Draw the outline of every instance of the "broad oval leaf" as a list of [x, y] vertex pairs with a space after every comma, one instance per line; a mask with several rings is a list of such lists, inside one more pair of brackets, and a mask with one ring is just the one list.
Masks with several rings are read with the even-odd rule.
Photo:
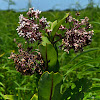
[[51, 73], [48, 72], [44, 72], [39, 81], [38, 94], [39, 99], [37, 100], [61, 100], [60, 88], [62, 83], [62, 76], [58, 73], [51, 72]]
[[44, 46], [40, 44], [39, 46], [39, 50], [40, 50], [42, 56], [45, 63], [45, 68], [46, 66], [48, 70], [51, 71], [56, 71], [57, 69], [56, 70], [57, 65], [56, 67], [57, 61], [57, 53], [55, 49], [52, 44], [46, 44], [46, 46]]
[[42, 45], [45, 46], [47, 45], [45, 44], [51, 44], [51, 43], [48, 39], [47, 37], [43, 36], [42, 37]]

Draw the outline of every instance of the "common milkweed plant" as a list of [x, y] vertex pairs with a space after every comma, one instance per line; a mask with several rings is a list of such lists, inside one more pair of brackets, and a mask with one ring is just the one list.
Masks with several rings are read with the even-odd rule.
[[[16, 54], [12, 52], [9, 58], [14, 60], [16, 70], [22, 74], [23, 75], [32, 75], [36, 73], [37, 74], [40, 76], [38, 83], [38, 92], [36, 95], [35, 93], [33, 97], [34, 99], [37, 95], [38, 100], [65, 100], [69, 98], [69, 100], [72, 100], [71, 97], [74, 94], [69, 94], [69, 97], [67, 93], [66, 94], [66, 89], [61, 89], [62, 86], [64, 82], [66, 76], [61, 75], [60, 71], [59, 71], [61, 66], [58, 64], [60, 63], [58, 59], [59, 50], [57, 49], [60, 49], [68, 53], [69, 53], [70, 49], [74, 49], [75, 52], [82, 51], [83, 51], [83, 47], [88, 45], [91, 43], [91, 39], [93, 34], [93, 32], [91, 24], [88, 23], [89, 19], [90, 18], [86, 17], [83, 19], [78, 20], [72, 17], [72, 15], [68, 13], [58, 22], [57, 21], [57, 20], [53, 22], [47, 21], [48, 20], [44, 17], [42, 17], [40, 18], [41, 11], [37, 10], [34, 10], [34, 8], [29, 8], [29, 10], [27, 13], [27, 18], [20, 14], [19, 19], [19, 25], [17, 29], [17, 30], [19, 37], [23, 37], [25, 40], [25, 44], [19, 43], [18, 43], [15, 38], [14, 41], [17, 45], [18, 49], [18, 54]], [[58, 47], [57, 42], [61, 41], [59, 42], [61, 43]], [[76, 12], [76, 16], [78, 16], [81, 14], [77, 13]], [[36, 45], [37, 43], [37, 46], [33, 46]], [[79, 99], [74, 99], [77, 100]]]

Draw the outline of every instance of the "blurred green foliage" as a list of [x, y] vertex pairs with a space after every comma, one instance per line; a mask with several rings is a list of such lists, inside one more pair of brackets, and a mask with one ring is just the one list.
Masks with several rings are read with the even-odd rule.
[[[5, 11], [0, 11], [0, 100], [1, 100], [6, 97], [3, 96], [6, 95], [13, 95], [18, 96], [18, 100], [30, 100], [31, 97], [38, 91], [36, 87], [37, 87], [38, 77], [37, 79], [36, 74], [31, 76], [24, 76], [15, 70], [13, 61], [8, 59], [8, 56], [9, 58], [11, 52], [17, 52], [17, 46], [13, 41], [13, 40], [15, 37], [17, 41], [20, 42], [24, 43], [26, 41], [22, 38], [19, 38], [17, 34], [16, 29], [17, 28], [19, 19], [18, 18], [21, 12], [22, 13], [26, 16], [25, 13], [27, 12], [23, 12]], [[75, 53], [72, 49], [69, 54], [66, 53], [59, 49], [59, 60], [61, 68], [60, 69], [60, 73], [66, 75], [67, 70], [74, 66], [79, 64], [79, 67], [68, 74], [66, 79], [64, 80], [66, 81], [62, 88], [63, 90], [66, 86], [67, 90], [64, 91], [65, 94], [63, 95], [66, 95], [66, 93], [69, 93], [68, 97], [71, 98], [70, 100], [80, 100], [77, 98], [78, 99], [74, 99], [72, 98], [76, 98], [75, 95], [71, 96], [72, 94], [70, 94], [71, 89], [73, 90], [72, 92], [74, 93], [77, 88], [81, 88], [82, 85], [84, 88], [81, 93], [79, 92], [76, 93], [77, 96], [80, 95], [84, 96], [83, 95], [83, 91], [85, 91], [87, 93], [89, 92], [89, 94], [84, 94], [86, 95], [86, 99], [83, 100], [99, 100], [100, 98], [100, 90], [99, 90], [95, 92], [95, 88], [96, 87], [100, 88], [100, 78], [100, 64], [98, 60], [97, 62], [98, 58], [100, 61], [100, 50], [94, 50], [90, 52], [85, 53], [73, 60], [70, 59], [72, 59], [81, 52]], [[83, 48], [86, 50], [93, 48], [100, 48], [100, 8], [96, 7], [98, 8], [89, 8], [79, 11], [81, 15], [78, 18], [78, 19], [83, 18], [86, 16], [90, 19], [90, 22], [93, 26], [94, 34], [92, 42], [89, 46]], [[41, 17], [43, 16], [47, 18], [48, 21], [52, 21], [52, 22], [56, 20], [60, 21], [64, 16], [67, 13], [71, 13], [72, 16], [75, 17], [75, 12], [77, 11], [57, 11], [51, 12], [53, 11], [50, 11], [46, 12], [42, 12]], [[94, 88], [91, 88], [93, 92], [90, 92], [87, 90], [83, 90], [86, 88], [87, 89], [91, 87], [92, 84], [94, 87]], [[94, 60], [94, 63], [90, 63], [90, 60]], [[94, 79], [91, 81], [87, 80], [87, 78], [92, 79]], [[86, 81], [86, 82], [89, 81], [89, 83], [82, 84]], [[58, 47], [61, 42], [62, 41], [58, 42]], [[98, 98], [96, 99], [91, 99], [93, 98]], [[95, 79], [93, 78], [97, 78], [97, 80]], [[66, 100], [66, 98], [62, 97]], [[88, 62], [84, 62], [86, 61], [88, 61]], [[87, 87], [84, 86], [87, 85]], [[81, 87], [80, 85], [81, 83]]]

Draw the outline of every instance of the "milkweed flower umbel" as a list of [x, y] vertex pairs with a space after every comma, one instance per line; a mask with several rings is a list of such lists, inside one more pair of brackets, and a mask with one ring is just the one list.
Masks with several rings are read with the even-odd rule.
[[62, 40], [62, 45], [60, 47], [65, 51], [68, 53], [69, 53], [69, 51], [72, 47], [76, 53], [78, 51], [80, 50], [83, 51], [83, 47], [86, 46], [90, 44], [92, 40], [91, 41], [92, 36], [94, 33], [94, 31], [90, 29], [92, 28], [91, 24], [88, 23], [89, 19], [90, 18], [86, 17], [85, 18], [80, 20], [80, 21], [74, 18], [70, 15], [66, 18], [66, 23], [68, 23], [72, 26], [68, 28], [66, 28], [66, 26], [61, 25], [59, 29], [62, 30], [66, 30], [65, 34], [64, 32], [65, 35], [63, 39]]
[[35, 8], [29, 8], [29, 11], [27, 12], [28, 18], [25, 17], [21, 14], [20, 13], [19, 20], [19, 25], [17, 29], [16, 29], [18, 33], [18, 34], [20, 37], [24, 37], [26, 40], [30, 42], [30, 41], [33, 42], [38, 40], [41, 41], [42, 33], [39, 31], [42, 30], [47, 31], [45, 29], [48, 24], [46, 18], [42, 17], [43, 18], [39, 18], [39, 16], [41, 12], [42, 11], [36, 10], [33, 9]]
[[18, 51], [20, 53], [16, 54], [12, 52], [9, 58], [9, 59], [13, 59], [15, 64], [15, 67], [17, 71], [22, 73], [24, 75], [31, 75], [35, 73], [36, 72], [40, 74], [42, 74], [42, 69], [44, 69], [43, 65], [44, 67], [44, 63], [40, 53], [38, 50], [35, 50], [35, 51], [31, 53], [28, 51], [23, 50], [22, 46], [19, 42], [18, 47], [19, 48]]

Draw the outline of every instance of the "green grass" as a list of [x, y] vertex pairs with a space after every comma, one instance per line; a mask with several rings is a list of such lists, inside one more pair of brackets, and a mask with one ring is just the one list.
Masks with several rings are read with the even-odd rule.
[[[0, 11], [0, 81], [2, 85], [0, 85], [0, 89], [2, 89], [2, 91], [0, 91], [0, 93], [5, 94], [12, 95], [21, 96], [22, 100], [28, 100], [32, 97], [34, 93], [37, 93], [37, 87], [36, 89], [37, 81], [38, 81], [35, 75], [29, 76], [23, 76], [15, 70], [14, 65], [12, 60], [8, 60], [9, 54], [10, 56], [11, 51], [13, 51], [17, 52], [17, 48], [15, 43], [13, 41], [14, 38], [16, 38], [18, 42], [24, 42], [24, 40], [23, 38], [19, 38], [17, 34], [16, 29], [17, 28], [19, 19], [18, 18], [20, 14], [20, 12], [16, 12], [12, 11]], [[72, 59], [77, 55], [81, 53], [74, 53], [74, 51], [72, 49], [69, 54], [66, 53], [60, 50], [59, 51], [59, 56], [60, 66], [62, 66], [60, 72], [66, 75], [66, 70], [71, 68], [72, 67], [77, 65], [78, 66], [83, 65], [80, 67], [78, 67], [76, 71], [75, 69], [73, 72], [75, 74], [71, 75], [70, 73], [68, 76], [69, 79], [70, 77], [73, 81], [73, 75], [76, 75], [78, 73], [82, 73], [86, 75], [85, 72], [88, 71], [94, 71], [94, 72], [87, 75], [90, 78], [100, 78], [100, 64], [98, 60], [100, 60], [100, 50], [95, 50], [90, 52], [84, 53], [81, 56], [77, 57], [72, 61], [70, 60]], [[80, 11], [81, 15], [79, 18], [84, 18], [86, 15], [90, 20], [90, 22], [93, 26], [94, 34], [92, 42], [89, 46], [85, 47], [84, 46], [84, 50], [88, 50], [92, 48], [96, 48], [100, 49], [100, 9], [94, 8], [92, 9], [87, 9]], [[42, 16], [46, 17], [49, 22], [49, 20], [51, 21], [58, 20], [58, 21], [66, 14], [64, 13], [68, 13], [68, 11], [55, 11], [53, 12], [50, 11], [46, 12], [42, 12], [41, 16]], [[75, 11], [70, 11], [70, 12], [75, 18]], [[93, 59], [94, 63], [92, 63], [89, 61]], [[21, 12], [22, 13], [26, 16], [25, 13], [27, 12]], [[97, 83], [99, 82], [95, 82], [92, 84]], [[97, 94], [97, 96], [100, 96], [100, 95]], [[86, 64], [82, 65], [84, 63]], [[1, 96], [3, 97], [4, 96], [0, 95]], [[1, 98], [0, 96], [0, 100], [1, 100]], [[89, 62], [85, 62], [86, 61], [87, 61]], [[93, 99], [88, 99], [91, 100]], [[80, 63], [82, 62], [82, 64]], [[68, 78], [67, 80], [69, 80]], [[94, 60], [95, 59], [95, 62]]]

